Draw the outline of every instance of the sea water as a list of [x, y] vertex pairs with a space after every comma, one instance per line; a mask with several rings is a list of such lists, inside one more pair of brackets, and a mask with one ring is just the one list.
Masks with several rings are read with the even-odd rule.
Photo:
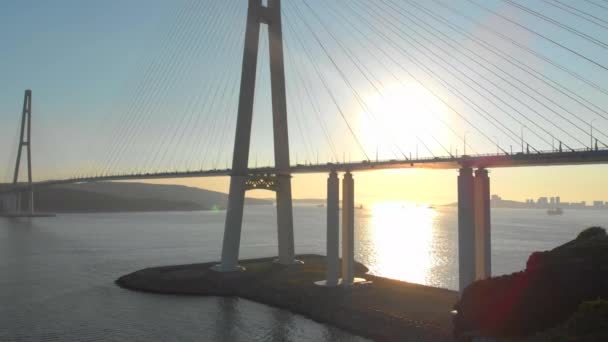
[[[190, 297], [148, 294], [118, 288], [113, 282], [119, 276], [145, 267], [218, 260], [220, 254], [225, 211], [206, 211], [202, 212], [180, 212], [61, 214], [54, 218], [16, 219], [0, 218], [0, 341], [352, 341], [365, 340], [339, 329], [281, 310], [238, 298]], [[451, 207], [433, 208], [402, 203], [379, 203], [356, 211], [356, 259], [367, 265], [372, 274], [456, 290], [458, 282], [457, 211]], [[492, 213], [492, 274], [502, 274], [522, 270], [531, 251], [550, 249], [573, 238], [584, 228], [608, 223], [608, 211], [568, 210], [561, 216], [548, 216], [543, 210], [495, 209]], [[276, 212], [273, 206], [248, 206], [245, 211], [241, 245], [241, 258], [249, 258], [277, 255]], [[296, 253], [325, 253], [325, 208], [313, 206], [296, 206], [294, 210]]]

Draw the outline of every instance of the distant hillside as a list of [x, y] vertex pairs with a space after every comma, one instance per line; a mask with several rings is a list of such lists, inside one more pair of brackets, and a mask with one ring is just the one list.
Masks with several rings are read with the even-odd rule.
[[[227, 202], [227, 194], [196, 188], [177, 185], [163, 185], [142, 183], [103, 182], [99, 183], [72, 184], [39, 189], [35, 191], [36, 209], [40, 211], [59, 212], [103, 212], [126, 211], [154, 211], [177, 210], [209, 210], [214, 208], [225, 209]], [[272, 204], [271, 201], [247, 198], [245, 203], [252, 205]]]

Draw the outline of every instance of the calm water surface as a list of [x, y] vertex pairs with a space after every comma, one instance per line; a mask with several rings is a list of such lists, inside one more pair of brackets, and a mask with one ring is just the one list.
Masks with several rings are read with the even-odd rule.
[[[56, 217], [16, 220], [0, 219], [0, 341], [90, 341], [113, 340], [138, 341], [164, 340], [229, 341], [360, 341], [364, 339], [291, 313], [241, 299], [185, 297], [147, 294], [120, 289], [112, 283], [119, 276], [144, 267], [218, 260], [220, 253], [224, 213], [220, 212], [86, 214], [60, 215]], [[356, 212], [356, 259], [368, 265], [373, 274], [441, 287], [456, 289], [458, 282], [456, 212], [454, 208], [427, 208], [398, 203], [383, 203]], [[531, 251], [548, 249], [571, 239], [584, 227], [608, 223], [608, 211], [569, 210], [562, 216], [547, 216], [543, 210], [492, 210], [492, 261], [494, 274], [508, 273], [522, 269]], [[274, 207], [253, 206], [246, 209], [241, 251], [242, 258], [276, 255], [276, 236]], [[295, 206], [296, 244], [298, 253], [325, 253], [325, 208]]]

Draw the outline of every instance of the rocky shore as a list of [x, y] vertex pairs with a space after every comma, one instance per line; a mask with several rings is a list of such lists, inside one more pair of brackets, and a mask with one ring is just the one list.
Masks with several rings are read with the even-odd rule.
[[599, 299], [608, 299], [608, 237], [604, 229], [597, 227], [591, 227], [580, 233], [575, 239], [549, 251], [535, 252], [529, 257], [525, 270], [509, 275], [501, 276], [475, 282], [465, 289], [461, 299], [455, 307], [458, 312], [454, 320], [456, 336], [465, 340], [472, 336], [503, 337], [522, 339], [532, 337], [562, 324], [577, 311], [582, 303]]
[[450, 312], [458, 298], [457, 292], [398, 281], [366, 274], [367, 268], [361, 264], [356, 264], [356, 276], [365, 278], [371, 282], [348, 288], [329, 288], [317, 286], [313, 282], [325, 279], [325, 257], [316, 255], [300, 255], [299, 259], [304, 261], [304, 265], [283, 266], [273, 263], [273, 258], [254, 259], [240, 261], [246, 270], [242, 272], [220, 273], [209, 270], [215, 263], [210, 263], [148, 268], [121, 277], [115, 282], [120, 286], [128, 289], [167, 294], [218, 296], [237, 296], [297, 313], [319, 322], [330, 324], [359, 335], [379, 341], [452, 341], [452, 318]]

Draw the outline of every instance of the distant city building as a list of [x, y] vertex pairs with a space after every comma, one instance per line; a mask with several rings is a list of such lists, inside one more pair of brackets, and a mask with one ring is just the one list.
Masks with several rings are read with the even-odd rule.
[[553, 196], [549, 197], [547, 196], [539, 197], [536, 201], [531, 198], [527, 198], [522, 202], [515, 201], [504, 199], [500, 196], [494, 193], [491, 197], [491, 206], [494, 208], [526, 208], [549, 209], [557, 208], [568, 209], [597, 209], [608, 210], [608, 201], [595, 200], [587, 205], [587, 201], [573, 202], [562, 202], [560, 196]]
[[491, 207], [497, 207], [501, 206], [502, 202], [502, 198], [499, 196], [495, 194], [491, 196], [491, 198], [490, 203]]

